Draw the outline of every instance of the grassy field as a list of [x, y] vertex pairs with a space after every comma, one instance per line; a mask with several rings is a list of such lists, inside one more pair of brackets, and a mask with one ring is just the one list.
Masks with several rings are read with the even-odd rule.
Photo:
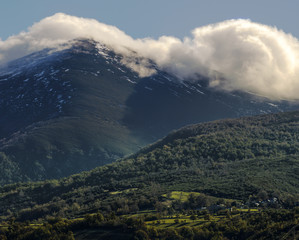
[[[180, 201], [181, 202], [185, 202], [189, 199], [190, 195], [193, 195], [194, 197], [201, 196], [199, 195], [207, 197], [212, 201], [210, 202], [216, 202], [220, 199], [219, 198], [211, 196], [206, 195], [202, 193], [196, 192], [177, 191], [173, 191], [167, 194], [163, 194], [162, 197], [171, 201], [176, 200]], [[224, 202], [229, 203], [229, 204], [233, 202], [240, 203], [240, 201], [235, 199], [221, 198]]]
[[170, 216], [166, 216], [158, 220], [149, 221], [145, 221], [145, 222], [148, 226], [160, 228], [166, 228], [173, 227], [175, 228], [185, 226], [193, 227], [206, 223], [213, 221], [218, 221], [223, 218], [225, 217], [221, 216], [212, 216], [211, 215], [210, 220], [205, 220], [204, 217], [196, 217], [196, 219], [192, 221], [190, 217], [192, 216], [179, 214], [180, 215]]
[[[214, 222], [222, 221], [229, 218], [227, 215], [211, 214], [206, 213], [208, 214], [197, 215], [181, 214], [177, 214], [170, 216], [164, 216], [157, 220], [145, 221], [146, 225], [157, 228], [177, 228], [185, 226], [192, 227], [196, 227], [200, 225], [209, 223]], [[248, 212], [248, 209], [235, 209], [239, 212]], [[250, 209], [250, 212], [258, 212], [258, 209]], [[240, 215], [240, 213], [232, 215], [235, 217]]]
[[172, 200], [178, 200], [182, 202], [186, 202], [190, 195], [193, 194], [194, 196], [198, 196], [201, 194], [197, 192], [189, 192], [177, 191], [173, 191], [169, 194], [166, 194], [162, 195], [163, 197], [168, 198]]
[[133, 191], [139, 190], [137, 189], [139, 188], [129, 188], [131, 189], [126, 189], [122, 191], [118, 191], [110, 192], [111, 195], [115, 195], [124, 193], [127, 194]]

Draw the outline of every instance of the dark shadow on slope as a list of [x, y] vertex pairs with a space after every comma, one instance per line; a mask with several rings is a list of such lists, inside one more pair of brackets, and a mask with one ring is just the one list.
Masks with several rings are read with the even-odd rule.
[[231, 93], [222, 91], [218, 91], [208, 87], [208, 79], [200, 79], [195, 83], [186, 82], [180, 83], [176, 78], [171, 76], [164, 72], [159, 72], [155, 76], [141, 79], [135, 86], [135, 90], [126, 101], [127, 111], [123, 121], [131, 131], [148, 142], [153, 142], [169, 133], [172, 130], [180, 128], [186, 125], [191, 124], [221, 119], [255, 115], [267, 113], [272, 113], [289, 110], [293, 110], [297, 108], [295, 105], [291, 105], [287, 102], [280, 102], [273, 104], [266, 99], [259, 98], [248, 93], [236, 92]]
[[232, 107], [226, 104], [227, 101], [221, 101], [225, 96], [224, 94], [207, 91], [206, 87], [202, 87], [204, 91], [200, 91], [198, 84], [196, 89], [193, 84], [185, 85], [167, 80], [168, 76], [161, 73], [150, 78], [144, 78], [136, 84], [134, 93], [128, 99], [126, 103], [128, 111], [123, 120], [123, 121], [129, 128], [133, 132], [150, 142], [152, 142], [164, 136], [172, 130], [189, 124], [208, 121], [223, 118], [235, 117], [236, 113]]

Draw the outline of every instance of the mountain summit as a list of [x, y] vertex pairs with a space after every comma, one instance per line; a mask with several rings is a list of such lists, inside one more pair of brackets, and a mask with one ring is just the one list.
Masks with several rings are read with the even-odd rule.
[[[207, 79], [198, 75], [198, 81], [184, 81], [162, 70], [152, 61], [142, 58], [133, 52], [130, 59], [118, 54], [103, 44], [87, 39], [72, 41], [71, 47], [66, 47], [62, 50], [46, 49], [12, 61], [0, 70], [0, 182], [4, 183], [62, 177], [107, 163], [139, 149], [143, 146], [162, 137], [172, 130], [189, 124], [223, 118], [229, 118], [288, 110], [297, 107], [286, 102], [272, 102], [265, 98], [242, 92], [223, 92], [209, 88]], [[153, 71], [150, 77], [141, 77], [129, 66], [144, 67], [145, 62], [147, 71]]]

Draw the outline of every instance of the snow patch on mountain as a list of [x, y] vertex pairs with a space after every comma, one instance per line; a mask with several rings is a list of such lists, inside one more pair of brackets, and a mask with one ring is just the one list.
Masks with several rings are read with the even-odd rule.
[[[272, 27], [252, 22], [245, 19], [235, 19], [196, 28], [192, 32], [192, 36], [182, 40], [175, 37], [163, 36], [158, 39], [147, 38], [143, 39], [134, 39], [116, 27], [101, 23], [93, 19], [81, 18], [61, 13], [57, 13], [40, 21], [18, 35], [12, 36], [4, 41], [0, 40], [0, 63], [5, 63], [34, 52], [46, 49], [44, 55], [39, 60], [50, 54], [73, 47], [74, 39], [85, 38], [92, 39], [100, 43], [98, 47], [98, 53], [104, 57], [110, 63], [116, 59], [107, 52], [111, 49], [122, 57], [121, 63], [138, 73], [140, 77], [146, 77], [157, 73], [157, 69], [153, 68], [151, 62], [155, 62], [159, 68], [178, 77], [183, 81], [191, 79], [197, 81], [197, 76], [202, 75], [208, 77], [210, 87], [226, 91], [233, 91], [237, 90], [254, 93], [275, 100], [298, 100], [299, 83], [298, 79], [299, 71], [299, 41], [291, 35]], [[28, 65], [34, 66], [35, 62], [31, 61]]]

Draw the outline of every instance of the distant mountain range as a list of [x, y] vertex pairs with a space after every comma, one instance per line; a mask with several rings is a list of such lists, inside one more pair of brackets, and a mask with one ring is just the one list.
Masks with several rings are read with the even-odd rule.
[[[0, 183], [10, 183], [18, 181], [39, 180], [63, 177], [109, 163], [128, 154], [135, 152], [147, 144], [151, 143], [164, 136], [169, 132], [184, 125], [224, 118], [233, 118], [248, 115], [277, 112], [296, 109], [298, 105], [281, 102], [275, 102], [243, 92], [222, 92], [209, 88], [207, 79], [199, 76], [197, 81], [184, 81], [159, 68], [152, 61], [150, 66], [157, 73], [149, 77], [141, 77], [122, 62], [123, 56], [117, 54], [102, 44], [85, 39], [75, 41], [70, 48], [62, 50], [45, 49], [11, 62], [0, 70]], [[138, 65], [141, 60], [137, 55], [134, 63]]]

